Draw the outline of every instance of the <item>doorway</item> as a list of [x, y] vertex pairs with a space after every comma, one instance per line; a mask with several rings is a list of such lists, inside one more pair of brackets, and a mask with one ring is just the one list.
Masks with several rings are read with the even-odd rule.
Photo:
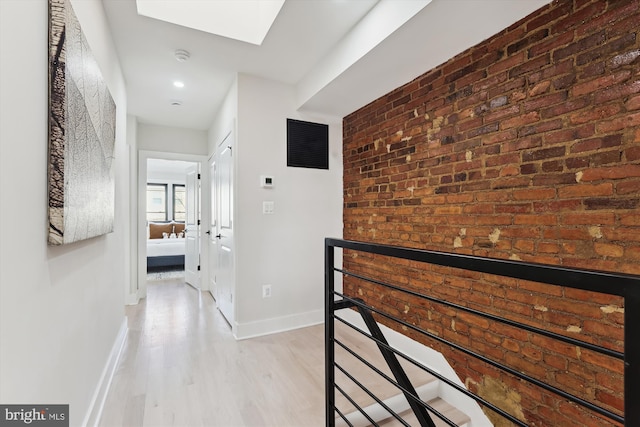
[[196, 193], [193, 189], [198, 183], [193, 179], [197, 170], [197, 163], [178, 160], [172, 160], [149, 158], [147, 162], [146, 199], [146, 209], [145, 214], [147, 234], [147, 280], [182, 279], [194, 285], [194, 277], [190, 276], [188, 281], [185, 276], [185, 263], [186, 247], [190, 249], [190, 266], [194, 264], [193, 252], [197, 250], [192, 238], [188, 239], [187, 224], [192, 223], [197, 214], [196, 210], [197, 200], [194, 200]]
[[[146, 297], [147, 280], [157, 278], [171, 278], [177, 275], [197, 289], [201, 289], [200, 266], [200, 231], [201, 205], [200, 172], [207, 159], [203, 156], [169, 153], [140, 151], [138, 161], [138, 246], [138, 276], [136, 292], [137, 299]], [[148, 271], [158, 274], [148, 276]]]

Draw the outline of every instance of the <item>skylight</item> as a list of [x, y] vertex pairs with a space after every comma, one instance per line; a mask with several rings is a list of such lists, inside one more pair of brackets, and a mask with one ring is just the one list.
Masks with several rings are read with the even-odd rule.
[[261, 45], [284, 3], [285, 0], [217, 0], [213, 1], [193, 0], [136, 0], [138, 14], [160, 20], [257, 45]]

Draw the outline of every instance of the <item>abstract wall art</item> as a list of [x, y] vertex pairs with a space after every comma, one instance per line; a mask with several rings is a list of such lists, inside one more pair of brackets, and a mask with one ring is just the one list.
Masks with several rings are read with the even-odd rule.
[[49, 221], [48, 244], [53, 245], [62, 245], [110, 233], [113, 229], [115, 207], [114, 160], [116, 108], [113, 100], [72, 8], [69, 0], [49, 0], [49, 163], [48, 167], [49, 203]]

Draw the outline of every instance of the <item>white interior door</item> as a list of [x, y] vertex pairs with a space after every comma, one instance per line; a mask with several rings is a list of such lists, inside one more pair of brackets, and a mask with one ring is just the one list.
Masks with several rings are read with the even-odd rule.
[[227, 320], [233, 327], [235, 320], [235, 303], [234, 299], [235, 289], [234, 263], [233, 208], [233, 135], [231, 132], [218, 148], [215, 157], [214, 179], [215, 193], [218, 202], [216, 208], [218, 213], [216, 222], [217, 232], [214, 238], [218, 239], [217, 246], [217, 264], [214, 272], [218, 297], [217, 302], [220, 310]]
[[198, 166], [197, 164], [187, 169], [186, 186], [186, 201], [185, 212], [186, 216], [185, 227], [185, 281], [198, 289], [200, 287], [199, 276], [200, 264], [199, 260], [200, 254], [200, 234], [199, 219], [200, 215], [199, 202], [199, 179]]

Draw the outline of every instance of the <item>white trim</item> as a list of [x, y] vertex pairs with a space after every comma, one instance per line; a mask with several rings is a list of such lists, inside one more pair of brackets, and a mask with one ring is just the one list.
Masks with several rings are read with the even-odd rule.
[[97, 426], [100, 420], [104, 406], [113, 378], [114, 374], [122, 353], [126, 339], [128, 330], [126, 317], [124, 318], [119, 331], [117, 335], [97, 386], [82, 424], [82, 426], [88, 426], [93, 427]]
[[283, 332], [324, 323], [324, 310], [317, 310], [258, 321], [243, 323], [236, 322], [236, 326], [234, 335], [237, 340], [252, 338]]
[[130, 293], [125, 296], [125, 305], [136, 305], [139, 303], [140, 299], [137, 292], [135, 293]]

